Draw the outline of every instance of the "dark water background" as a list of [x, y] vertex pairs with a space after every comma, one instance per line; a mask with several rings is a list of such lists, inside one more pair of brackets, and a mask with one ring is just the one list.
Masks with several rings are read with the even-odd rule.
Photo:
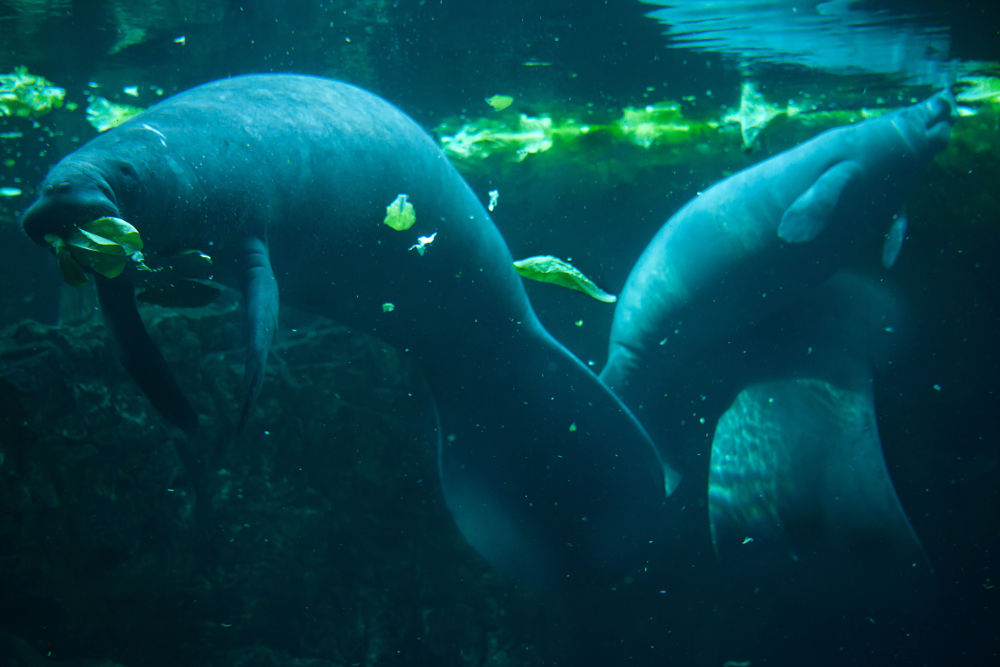
[[[290, 312], [261, 403], [258, 427], [242, 444], [227, 441], [242, 361], [240, 319], [231, 302], [192, 318], [151, 311], [153, 333], [211, 423], [212, 456], [188, 452], [181, 436], [151, 413], [115, 364], [98, 320], [56, 328], [55, 266], [16, 230], [16, 221], [45, 172], [58, 158], [95, 134], [81, 113], [90, 81], [115, 101], [148, 105], [157, 100], [145, 83], [171, 93], [219, 77], [255, 71], [296, 71], [344, 79], [382, 95], [432, 130], [448, 117], [488, 115], [482, 99], [503, 91], [528, 114], [579, 112], [611, 117], [625, 107], [694, 95], [694, 108], [736, 107], [744, 74], [717, 55], [669, 48], [639, 2], [444, 2], [91, 2], [0, 2], [0, 72], [22, 64], [64, 88], [81, 110], [60, 110], [38, 120], [1, 119], [24, 137], [5, 141], [0, 185], [18, 185], [24, 196], [0, 200], [0, 289], [4, 334], [0, 390], [0, 664], [247, 665], [429, 664], [436, 665], [635, 664], [722, 665], [727, 659], [761, 665], [991, 665], [1000, 652], [995, 561], [1000, 535], [997, 326], [1000, 321], [1000, 215], [995, 194], [1000, 154], [984, 149], [960, 173], [932, 167], [910, 206], [911, 232], [891, 279], [910, 307], [909, 344], [875, 381], [880, 433], [897, 492], [937, 571], [937, 595], [928, 613], [829, 608], [822, 600], [746, 600], [706, 581], [687, 587], [676, 573], [654, 573], [627, 590], [570, 600], [544, 598], [496, 575], [463, 542], [448, 517], [435, 482], [430, 434], [421, 407], [424, 387], [403, 359], [382, 344]], [[718, 179], [787, 146], [766, 143], [749, 155], [738, 147], [669, 167], [627, 163], [604, 149], [597, 159], [536, 156], [519, 165], [466, 171], [475, 192], [501, 191], [494, 218], [516, 257], [546, 253], [570, 257], [600, 285], [616, 293], [651, 234], [683, 203]], [[602, 365], [612, 308], [546, 285], [529, 284], [529, 295], [548, 329], [583, 359]], [[777, 100], [806, 90], [844, 108], [931, 91], [880, 77], [848, 77], [777, 67], [756, 77]], [[927, 10], [951, 29], [954, 56], [967, 61], [1000, 58], [997, 14], [986, 4], [924, 2], [906, 8]], [[697, 571], [712, 554], [693, 552], [684, 566]], [[194, 456], [207, 479], [194, 480], [185, 459]], [[137, 101], [117, 91], [143, 84]]]

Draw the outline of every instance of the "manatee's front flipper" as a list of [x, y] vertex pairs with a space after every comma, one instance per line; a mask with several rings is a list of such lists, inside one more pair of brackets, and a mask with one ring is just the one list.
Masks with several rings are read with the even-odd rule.
[[812, 241], [829, 226], [843, 191], [851, 181], [863, 174], [861, 165], [853, 161], [843, 161], [826, 170], [815, 182], [786, 209], [778, 226], [778, 234], [780, 239], [788, 243], [800, 243]]
[[847, 604], [886, 605], [896, 608], [919, 608], [929, 602], [932, 570], [896, 495], [881, 452], [870, 383], [852, 383], [849, 389], [839, 388], [824, 380], [790, 378], [753, 385], [743, 390], [718, 422], [712, 446], [709, 485], [709, 508], [713, 541], [725, 575], [735, 578], [734, 583], [774, 595], [809, 600], [809, 604], [835, 607]]
[[541, 588], [605, 581], [633, 567], [641, 567], [653, 544], [666, 532], [663, 504], [679, 477], [663, 464], [647, 434], [623, 404], [587, 368], [544, 331], [482, 352], [482, 358], [462, 360], [470, 372], [450, 386], [435, 388], [442, 429], [439, 463], [442, 485], [448, 507], [467, 541], [499, 570]]
[[111, 279], [96, 276], [98, 296], [102, 311], [121, 351], [122, 363], [151, 402], [168, 420], [190, 434], [196, 429], [198, 422], [197, 414], [180, 389], [161, 354], [149, 335], [138, 313], [135, 300], [133, 283], [126, 275]]
[[247, 241], [242, 259], [248, 337], [243, 398], [237, 428], [241, 432], [247, 421], [249, 414], [262, 386], [269, 349], [277, 328], [279, 303], [277, 283], [270, 262], [266, 243], [255, 237]]

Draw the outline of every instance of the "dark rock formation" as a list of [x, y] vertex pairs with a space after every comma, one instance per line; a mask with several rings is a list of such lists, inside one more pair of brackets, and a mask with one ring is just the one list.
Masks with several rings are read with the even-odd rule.
[[282, 331], [256, 413], [243, 436], [232, 434], [242, 377], [241, 314], [231, 294], [225, 304], [178, 314], [150, 307], [144, 313], [152, 334], [201, 413], [202, 431], [190, 440], [156, 414], [120, 368], [100, 322], [57, 328], [26, 320], [5, 329], [0, 346], [0, 534], [0, 652], [22, 666], [42, 657], [109, 659], [125, 665], [341, 665], [386, 663], [443, 665], [518, 664], [531, 646], [523, 632], [512, 634], [511, 623], [528, 623], [534, 603], [497, 577], [465, 544], [443, 506], [436, 475], [435, 441], [428, 396], [401, 353], [340, 327], [299, 317], [304, 325]]

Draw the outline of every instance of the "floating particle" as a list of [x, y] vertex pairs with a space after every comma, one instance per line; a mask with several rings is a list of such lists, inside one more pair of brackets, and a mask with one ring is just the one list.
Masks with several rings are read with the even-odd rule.
[[436, 237], [437, 233], [436, 231], [429, 236], [418, 236], [418, 243], [411, 246], [408, 250], [416, 250], [420, 256], [423, 256], [427, 247], [433, 243]]

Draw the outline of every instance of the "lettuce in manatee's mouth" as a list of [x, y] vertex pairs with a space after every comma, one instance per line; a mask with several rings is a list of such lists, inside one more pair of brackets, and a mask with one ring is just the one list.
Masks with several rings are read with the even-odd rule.
[[46, 234], [44, 239], [54, 251], [63, 280], [69, 285], [80, 286], [87, 282], [87, 269], [108, 279], [119, 277], [129, 262], [133, 262], [141, 269], [146, 269], [141, 251], [143, 243], [137, 229], [124, 220], [114, 217], [102, 217], [74, 228], [64, 237], [53, 234]]

